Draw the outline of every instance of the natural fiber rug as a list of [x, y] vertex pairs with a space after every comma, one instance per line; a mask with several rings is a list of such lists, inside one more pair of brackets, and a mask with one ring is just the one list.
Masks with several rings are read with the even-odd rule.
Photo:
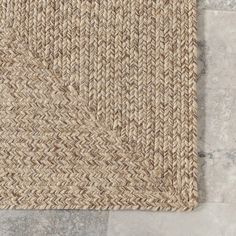
[[0, 208], [42, 208], [141, 209], [160, 210], [192, 209], [197, 203], [196, 161], [196, 0], [21, 0], [1, 0], [0, 49]]

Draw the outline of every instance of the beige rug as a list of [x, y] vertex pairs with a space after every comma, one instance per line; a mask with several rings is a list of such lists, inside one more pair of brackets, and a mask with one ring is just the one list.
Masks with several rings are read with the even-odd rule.
[[197, 203], [196, 123], [196, 0], [26, 0], [0, 0], [0, 168], [0, 208], [50, 208], [117, 209], [182, 210], [192, 209]]

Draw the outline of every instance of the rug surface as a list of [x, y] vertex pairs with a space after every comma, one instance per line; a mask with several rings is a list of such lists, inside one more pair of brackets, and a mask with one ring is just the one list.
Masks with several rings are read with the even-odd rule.
[[49, 208], [116, 209], [185, 210], [194, 208], [197, 202], [196, 110], [196, 0], [22, 0], [0, 0], [0, 169], [0, 208]]

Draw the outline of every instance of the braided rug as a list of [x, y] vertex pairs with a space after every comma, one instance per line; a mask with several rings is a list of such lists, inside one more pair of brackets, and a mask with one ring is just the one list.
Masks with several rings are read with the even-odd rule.
[[196, 108], [196, 0], [0, 0], [0, 196], [0, 208], [75, 209], [116, 209], [187, 210], [197, 206]]

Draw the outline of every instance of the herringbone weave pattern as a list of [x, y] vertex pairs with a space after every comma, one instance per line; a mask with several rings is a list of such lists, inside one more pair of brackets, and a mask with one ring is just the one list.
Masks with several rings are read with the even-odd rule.
[[197, 204], [196, 123], [196, 0], [0, 0], [0, 143], [0, 208], [30, 208], [139, 209], [162, 210], [191, 209]]

